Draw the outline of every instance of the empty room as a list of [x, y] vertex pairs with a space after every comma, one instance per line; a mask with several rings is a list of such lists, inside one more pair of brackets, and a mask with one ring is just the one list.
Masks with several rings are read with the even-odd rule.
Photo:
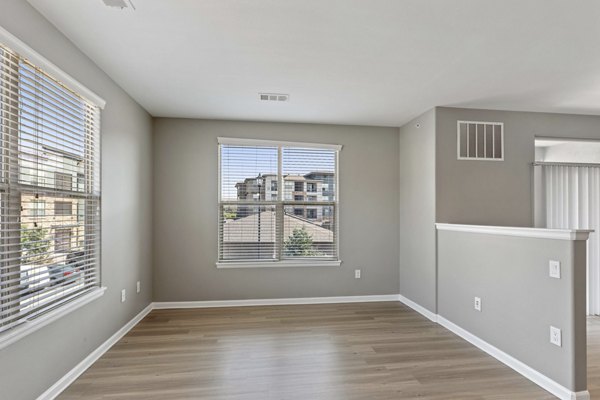
[[0, 0], [0, 400], [396, 400], [600, 399], [600, 2], [593, 0]]

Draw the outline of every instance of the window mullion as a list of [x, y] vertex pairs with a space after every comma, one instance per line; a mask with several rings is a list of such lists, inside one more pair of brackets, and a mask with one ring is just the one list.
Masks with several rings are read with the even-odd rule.
[[275, 237], [276, 243], [276, 260], [281, 261], [282, 257], [283, 241], [284, 219], [284, 209], [283, 205], [284, 197], [284, 185], [282, 161], [282, 147], [280, 144], [278, 147], [278, 173], [277, 171], [278, 179], [278, 192], [277, 190], [278, 203], [276, 207], [276, 233]]

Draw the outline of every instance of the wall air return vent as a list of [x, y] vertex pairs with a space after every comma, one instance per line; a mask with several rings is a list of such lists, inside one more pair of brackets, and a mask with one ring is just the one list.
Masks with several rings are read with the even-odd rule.
[[468, 121], [457, 121], [457, 160], [479, 160], [500, 161], [504, 160], [504, 123], [496, 122]]
[[287, 94], [267, 93], [259, 93], [260, 101], [265, 101], [286, 102], [289, 101], [289, 95]]

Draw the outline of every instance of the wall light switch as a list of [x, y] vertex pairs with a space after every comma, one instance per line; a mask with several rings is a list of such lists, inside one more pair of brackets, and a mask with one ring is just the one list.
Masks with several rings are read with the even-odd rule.
[[121, 292], [121, 301], [123, 304], [126, 300], [126, 289], [123, 289]]
[[550, 329], [550, 343], [555, 345], [559, 347], [562, 347], [562, 345], [561, 330], [558, 328], [551, 326]]
[[561, 274], [560, 261], [550, 260], [549, 263], [549, 276], [552, 278], [560, 279], [561, 278]]
[[140, 293], [141, 289], [141, 285], [140, 281], [137, 281], [136, 284], [136, 292], [139, 293]]
[[361, 277], [361, 271], [360, 269], [356, 269], [355, 272], [355, 279], [360, 279]]
[[480, 297], [475, 297], [474, 300], [474, 309], [481, 312], [482, 302]]

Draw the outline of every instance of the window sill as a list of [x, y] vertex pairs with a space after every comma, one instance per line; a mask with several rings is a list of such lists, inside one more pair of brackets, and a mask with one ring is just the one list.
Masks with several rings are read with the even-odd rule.
[[97, 299], [103, 295], [107, 287], [100, 287], [70, 302], [32, 320], [24, 323], [3, 333], [0, 333], [0, 350], [12, 344], [26, 336], [59, 319], [65, 315]]
[[215, 266], [219, 269], [231, 269], [236, 268], [240, 269], [245, 268], [271, 268], [304, 267], [339, 267], [343, 261], [339, 260], [331, 261], [323, 260], [316, 260], [312, 261], [290, 261], [268, 262], [257, 262], [253, 261], [249, 262], [217, 262]]

